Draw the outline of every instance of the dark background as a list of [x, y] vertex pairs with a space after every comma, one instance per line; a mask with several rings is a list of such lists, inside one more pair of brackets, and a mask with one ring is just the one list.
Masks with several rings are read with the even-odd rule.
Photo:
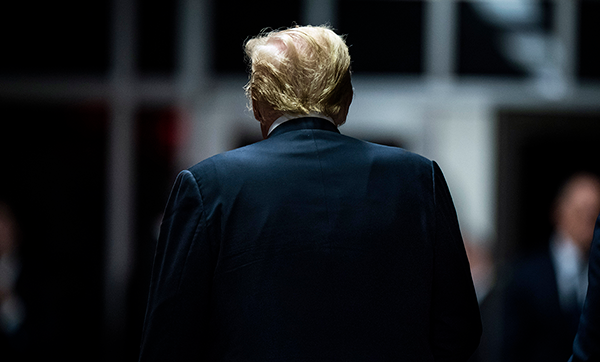
[[[157, 227], [176, 172], [176, 151], [181, 146], [175, 133], [176, 124], [184, 117], [175, 104], [139, 103], [134, 113], [134, 177], [136, 181], [134, 200], [134, 254], [122, 342], [107, 356], [104, 320], [104, 278], [106, 233], [108, 140], [112, 112], [109, 93], [92, 98], [30, 97], [17, 94], [0, 100], [0, 198], [11, 204], [19, 223], [23, 271], [19, 287], [28, 309], [26, 350], [27, 356], [92, 361], [136, 360]], [[577, 110], [556, 112], [543, 108], [536, 110], [505, 109], [498, 112], [498, 224], [501, 255], [508, 257], [544, 244], [550, 227], [545, 212], [558, 185], [572, 171], [583, 168], [600, 174], [596, 142], [600, 133], [599, 112]], [[106, 0], [46, 2], [8, 2], [0, 13], [0, 81], [22, 79], [34, 85], [37, 78], [54, 79], [90, 78], [103, 83], [109, 79], [113, 65], [114, 2]], [[352, 68], [356, 75], [424, 76], [424, 1], [339, 1], [336, 29], [347, 37], [353, 59]], [[209, 69], [216, 75], [242, 74], [247, 69], [243, 57], [243, 41], [268, 26], [275, 29], [301, 22], [302, 1], [209, 1], [212, 50]], [[165, 0], [141, 1], [134, 2], [137, 36], [133, 65], [134, 76], [174, 77], [178, 70], [178, 2]], [[497, 37], [505, 30], [480, 18], [469, 2], [461, 1], [458, 8], [458, 47], [455, 74], [459, 77], [525, 78], [531, 75], [508, 61], [497, 46]], [[597, 37], [600, 32], [600, 1], [578, 1], [577, 83], [597, 85], [600, 79]], [[554, 13], [552, 2], [545, 1], [541, 28], [551, 32]]]

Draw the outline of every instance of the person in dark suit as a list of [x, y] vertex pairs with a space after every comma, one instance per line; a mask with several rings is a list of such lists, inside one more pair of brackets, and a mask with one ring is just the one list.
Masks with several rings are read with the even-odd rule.
[[573, 343], [573, 354], [569, 362], [585, 362], [600, 361], [600, 214], [596, 221], [590, 253], [589, 260], [588, 283], [587, 293], [580, 320], [577, 333]]
[[252, 71], [246, 89], [265, 140], [209, 158], [178, 175], [165, 211], [158, 242], [141, 345], [140, 361], [392, 361], [466, 361], [477, 347], [481, 332], [481, 321], [468, 262], [451, 196], [441, 170], [435, 162], [398, 148], [377, 145], [342, 135], [337, 127], [344, 123], [353, 96], [348, 49], [343, 39], [327, 27], [306, 26], [266, 33], [247, 41], [246, 50]]
[[537, 362], [567, 361], [571, 354], [573, 339], [576, 333], [587, 286], [587, 259], [596, 218], [600, 210], [600, 182], [596, 176], [584, 173], [574, 175], [564, 184], [557, 196], [553, 212], [555, 231], [547, 248], [525, 259], [518, 264], [505, 291], [503, 346], [504, 360], [508, 362], [526, 361]]

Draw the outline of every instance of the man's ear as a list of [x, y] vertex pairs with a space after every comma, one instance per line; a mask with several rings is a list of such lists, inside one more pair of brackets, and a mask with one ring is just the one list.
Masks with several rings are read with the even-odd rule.
[[345, 123], [349, 110], [351, 104], [353, 99], [353, 94], [351, 94], [344, 99], [341, 105], [341, 109], [339, 113], [333, 117], [334, 123], [338, 126], [340, 126]]
[[263, 117], [260, 111], [259, 102], [258, 102], [254, 99], [252, 99], [252, 107], [255, 119], [261, 123], [263, 123]]
[[272, 106], [267, 102], [259, 100], [252, 100], [252, 106], [255, 118], [262, 124], [265, 124], [269, 126], [278, 118], [284, 113], [280, 111], [274, 110]]

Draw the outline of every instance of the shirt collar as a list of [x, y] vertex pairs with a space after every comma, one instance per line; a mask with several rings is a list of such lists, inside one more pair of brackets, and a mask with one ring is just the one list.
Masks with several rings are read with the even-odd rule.
[[285, 113], [280, 117], [273, 122], [268, 131], [269, 136], [273, 130], [280, 125], [288, 121], [295, 119], [309, 117], [325, 119], [335, 125], [335, 123], [332, 118], [321, 113], [315, 112], [311, 112], [305, 115], [292, 114], [290, 113]]
[[550, 248], [554, 258], [562, 266], [568, 269], [576, 269], [577, 265], [585, 264], [585, 258], [570, 237], [556, 233], [551, 239]]
[[568, 306], [570, 302], [569, 298], [575, 295], [577, 302], [582, 303], [587, 289], [587, 261], [580, 251], [568, 237], [560, 234], [554, 234], [550, 243], [550, 252], [553, 262], [559, 295], [559, 298], [562, 306]]

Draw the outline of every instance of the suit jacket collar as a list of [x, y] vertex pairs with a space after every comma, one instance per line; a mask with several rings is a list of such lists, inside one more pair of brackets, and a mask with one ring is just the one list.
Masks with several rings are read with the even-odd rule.
[[315, 129], [331, 131], [338, 133], [340, 133], [337, 127], [333, 124], [327, 120], [321, 118], [309, 117], [304, 117], [291, 120], [284, 123], [275, 128], [270, 134], [268, 138], [274, 137], [287, 132], [306, 129]]

